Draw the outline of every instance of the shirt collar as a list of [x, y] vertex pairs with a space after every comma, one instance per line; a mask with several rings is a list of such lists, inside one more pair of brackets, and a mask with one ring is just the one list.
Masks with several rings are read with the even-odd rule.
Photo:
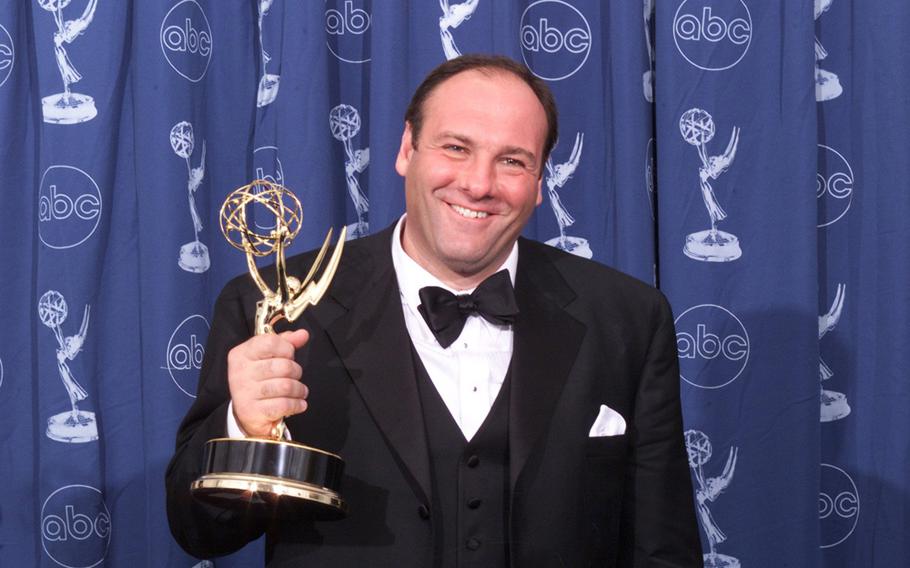
[[[456, 290], [445, 284], [421, 266], [405, 252], [401, 243], [401, 233], [407, 214], [405, 213], [396, 224], [392, 239], [392, 259], [403, 303], [417, 307], [420, 303], [419, 294], [420, 289], [427, 286], [438, 286], [456, 294], [472, 293], [474, 288], [466, 290]], [[507, 258], [497, 271], [507, 269], [514, 287], [518, 258], [518, 246], [516, 241]]]

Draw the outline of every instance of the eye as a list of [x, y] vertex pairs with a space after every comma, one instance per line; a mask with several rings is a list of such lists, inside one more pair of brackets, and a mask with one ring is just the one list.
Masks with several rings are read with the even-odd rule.
[[446, 144], [442, 146], [444, 150], [456, 153], [464, 153], [466, 150], [466, 148], [457, 144]]
[[526, 166], [525, 162], [519, 159], [512, 157], [506, 157], [501, 160], [506, 165], [518, 168], [525, 168]]

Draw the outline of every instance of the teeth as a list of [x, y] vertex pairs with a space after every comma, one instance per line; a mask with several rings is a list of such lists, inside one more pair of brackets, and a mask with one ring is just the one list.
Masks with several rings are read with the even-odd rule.
[[488, 217], [488, 213], [486, 212], [477, 211], [466, 208], [452, 204], [451, 206], [456, 212], [465, 217], [470, 218], [478, 218], [480, 219]]

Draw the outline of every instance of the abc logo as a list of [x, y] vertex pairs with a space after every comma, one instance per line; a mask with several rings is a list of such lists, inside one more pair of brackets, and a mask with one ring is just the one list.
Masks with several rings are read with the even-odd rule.
[[851, 535], [855, 529], [858, 519], [860, 504], [857, 488], [851, 477], [843, 470], [833, 465], [822, 463], [820, 473], [819, 511], [821, 539], [821, 548], [827, 548], [835, 546], [841, 543]]
[[694, 66], [702, 70], [715, 71], [728, 69], [736, 65], [745, 56], [751, 42], [752, 34], [752, 20], [748, 8], [743, 0], [685, 0], [676, 11], [673, 24], [673, 33], [676, 46], [681, 55]]
[[90, 568], [102, 564], [109, 546], [112, 526], [110, 513], [99, 490], [85, 485], [68, 485], [55, 490], [44, 502], [41, 513], [41, 529], [42, 545], [46, 554], [58, 565], [68, 568]]
[[817, 159], [818, 167], [817, 177], [818, 223], [819, 228], [831, 225], [842, 218], [847, 212], [851, 206], [854, 186], [854, 175], [851, 167], [842, 154], [830, 147], [819, 143]]
[[98, 186], [90, 176], [79, 168], [63, 165], [55, 165], [48, 168], [43, 174], [39, 190], [38, 210], [39, 222], [39, 238], [47, 246], [54, 249], [67, 249], [80, 245], [93, 235], [99, 224], [102, 211], [102, 197]]
[[11, 73], [14, 61], [14, 56], [13, 43], [10, 35], [4, 27], [0, 24], [0, 87], [6, 82]]
[[542, 79], [555, 81], [567, 78], [575, 74], [585, 63], [590, 53], [592, 37], [588, 22], [581, 12], [569, 4], [561, 0], [539, 0], [529, 5], [522, 14], [520, 25], [520, 39], [522, 54], [525, 63], [534, 74]]
[[210, 327], [208, 321], [201, 315], [195, 314], [186, 318], [176, 327], [167, 344], [166, 361], [166, 367], [175, 385], [186, 395], [195, 399], [195, 395], [198, 373], [201, 368], [205, 352], [205, 343]]
[[325, 29], [327, 38], [326, 43], [329, 50], [339, 60], [351, 63], [362, 63], [370, 61], [370, 32], [372, 19], [371, 15], [370, 2], [366, 0], [326, 0], [325, 11]]
[[681, 378], [693, 386], [706, 389], [714, 389], [724, 387], [738, 378], [748, 363], [750, 347], [748, 334], [743, 324], [732, 312], [720, 306], [711, 304], [703, 304], [689, 308], [675, 319], [677, 343], [680, 361]]
[[192, 82], [199, 82], [206, 73], [211, 57], [213, 46], [212, 32], [205, 14], [200, 5], [194, 0], [183, 0], [174, 5], [162, 21], [160, 33], [160, 41], [163, 53], [170, 66], [180, 75]]
[[[285, 185], [282, 163], [278, 156], [278, 149], [274, 146], [263, 146], [255, 149], [253, 155], [254, 179], [262, 179], [280, 185]], [[260, 204], [254, 203], [247, 213], [252, 213], [256, 228], [268, 231], [274, 229], [277, 223], [275, 215]], [[254, 188], [258, 193], [258, 188]]]

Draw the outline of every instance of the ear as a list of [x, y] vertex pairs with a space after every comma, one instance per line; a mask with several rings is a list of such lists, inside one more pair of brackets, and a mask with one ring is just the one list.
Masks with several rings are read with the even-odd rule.
[[402, 134], [399, 151], [396, 157], [395, 168], [398, 174], [404, 177], [406, 174], [414, 148], [413, 145], [413, 137], [410, 123], [406, 122], [404, 130]]
[[536, 202], [536, 206], [539, 206], [542, 202], [542, 183], [543, 177], [541, 176], [538, 180], [537, 195]]

